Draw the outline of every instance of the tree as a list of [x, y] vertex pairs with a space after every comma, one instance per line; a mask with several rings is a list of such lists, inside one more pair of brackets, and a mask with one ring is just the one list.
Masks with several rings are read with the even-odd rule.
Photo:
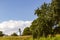
[[12, 36], [19, 36], [15, 33], [14, 33], [12, 34], [10, 35]]
[[32, 25], [30, 27], [30, 31], [32, 32], [33, 38], [37, 38], [38, 34], [37, 28], [38, 24], [38, 20], [37, 22], [38, 19], [35, 19], [32, 23]]
[[[33, 33], [33, 31], [37, 31], [37, 36], [40, 37], [38, 36], [43, 36], [47, 37], [52, 31], [52, 29], [54, 25], [53, 21], [54, 22], [53, 16], [52, 18], [52, 15], [51, 15], [52, 13], [50, 7], [51, 6], [45, 3], [40, 7], [42, 8], [38, 8], [35, 12], [35, 14], [36, 14], [38, 18], [32, 22], [32, 25], [30, 27], [32, 31]], [[50, 14], [50, 13], [51, 13], [51, 14]]]
[[4, 36], [3, 32], [1, 30], [0, 32], [0, 36]]
[[32, 34], [29, 27], [26, 27], [23, 32], [23, 35], [31, 35]]
[[60, 31], [58, 31], [60, 28], [60, 0], [52, 0], [52, 7], [54, 11], [55, 17], [54, 16], [55, 20], [55, 26], [57, 27], [54, 28], [54, 32], [55, 34], [60, 32]]
[[[44, 36], [47, 37], [48, 35], [50, 35], [50, 34], [52, 35], [54, 26], [57, 25], [57, 21], [58, 20], [54, 11], [53, 6], [51, 2], [50, 4], [46, 4], [45, 2], [41, 7], [36, 10], [35, 10], [35, 15], [37, 15], [38, 18], [32, 22], [32, 24], [30, 28], [31, 28], [31, 30], [37, 31], [38, 34], [38, 38], [39, 36]], [[35, 27], [35, 30], [34, 30]], [[33, 29], [32, 28], [33, 28]], [[33, 31], [32, 32], [33, 32]]]
[[[47, 4], [45, 3], [40, 7], [36, 10], [35, 11], [35, 16], [36, 14], [38, 18], [33, 21], [31, 26], [30, 27], [31, 32], [32, 30], [33, 37], [36, 37], [34, 36], [38, 37], [45, 36], [46, 37], [51, 34], [52, 36], [56, 31], [58, 34], [57, 28], [56, 30], [56, 26], [58, 29], [60, 26], [60, 0], [52, 0], [52, 3]], [[54, 32], [54, 30], [55, 30], [55, 31]], [[35, 35], [36, 34], [38, 35]]]

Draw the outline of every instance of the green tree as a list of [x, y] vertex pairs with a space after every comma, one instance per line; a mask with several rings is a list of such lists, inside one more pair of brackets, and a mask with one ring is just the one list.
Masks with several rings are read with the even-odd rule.
[[[50, 33], [52, 29], [51, 25], [52, 27], [53, 25], [50, 15], [48, 14], [50, 11], [50, 6], [48, 4], [44, 3], [41, 7], [42, 8], [38, 8], [35, 12], [35, 14], [39, 17], [37, 19], [33, 21], [31, 27], [30, 26], [31, 30], [37, 31], [38, 32], [38, 36], [47, 36], [49, 33], [50, 35]], [[51, 24], [50, 25], [50, 23], [51, 23]]]
[[[59, 28], [60, 26], [60, 0], [52, 0], [52, 3], [47, 4], [45, 3], [39, 8], [36, 10], [35, 11], [35, 16], [36, 14], [38, 18], [33, 21], [31, 26], [30, 27], [31, 32], [32, 30], [33, 37], [37, 36], [35, 37], [45, 36], [46, 37], [51, 34], [52, 35], [54, 35], [55, 32], [58, 32], [56, 28], [56, 27]], [[55, 31], [54, 32], [54, 30], [55, 30]], [[35, 35], [36, 34], [38, 35]]]
[[23, 35], [31, 35], [32, 34], [29, 27], [26, 27], [23, 32]]
[[33, 31], [37, 31], [37, 35], [36, 36], [40, 37], [41, 36], [45, 36], [46, 37], [50, 34], [52, 34], [55, 23], [55, 16], [54, 11], [51, 4], [48, 4], [44, 3], [41, 7], [36, 10], [35, 11], [35, 16], [36, 14], [38, 18], [33, 21], [31, 26], [30, 27], [32, 31], [33, 33]]
[[1, 30], [0, 32], [0, 36], [4, 36], [3, 32]]
[[12, 34], [10, 35], [12, 36], [19, 36], [15, 33], [14, 33]]
[[32, 31], [33, 38], [37, 38], [38, 34], [38, 29], [37, 31], [38, 22], [36, 18], [32, 23], [32, 25], [30, 27], [31, 33]]
[[54, 33], [59, 33], [60, 31], [58, 31], [60, 26], [60, 0], [52, 0], [52, 7], [54, 11], [55, 17], [54, 16], [55, 22], [55, 26], [57, 26], [53, 29], [55, 30]]

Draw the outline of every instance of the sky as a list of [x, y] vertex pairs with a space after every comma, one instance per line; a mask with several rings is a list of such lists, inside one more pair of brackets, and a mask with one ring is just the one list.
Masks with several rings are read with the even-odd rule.
[[[48, 3], [52, 1], [50, 0], [0, 0], [0, 31], [2, 31], [6, 34], [11, 34], [11, 32], [15, 32], [18, 33], [18, 28], [21, 28], [22, 30], [26, 27], [28, 26], [29, 27], [34, 19], [38, 18], [36, 17], [38, 16], [34, 15], [35, 10], [39, 7], [45, 2]], [[17, 30], [17, 31], [16, 32], [16, 30]]]

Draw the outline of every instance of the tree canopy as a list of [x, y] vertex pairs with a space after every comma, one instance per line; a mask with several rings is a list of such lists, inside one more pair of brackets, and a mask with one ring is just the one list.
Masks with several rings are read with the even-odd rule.
[[29, 27], [26, 27], [23, 32], [23, 35], [32, 35], [32, 34]]
[[14, 33], [12, 34], [10, 35], [12, 36], [19, 36], [15, 33]]
[[[37, 8], [35, 11], [35, 16], [36, 14], [38, 18], [37, 18], [33, 21], [31, 26], [30, 27], [31, 32], [32, 30], [33, 37], [34, 37], [37, 36], [35, 37], [45, 36], [46, 37], [51, 34], [51, 35], [55, 33], [56, 32], [60, 33], [56, 30], [59, 30], [58, 28], [60, 27], [60, 4], [59, 6], [60, 2], [59, 0], [52, 0], [52, 2], [48, 4], [46, 3], [45, 2], [42, 6], [41, 4], [41, 7]], [[57, 26], [57, 29], [56, 28]], [[55, 30], [55, 31], [54, 32], [54, 30]], [[34, 34], [35, 34], [35, 35], [34, 36]], [[37, 35], [36, 36], [36, 34], [37, 34]]]

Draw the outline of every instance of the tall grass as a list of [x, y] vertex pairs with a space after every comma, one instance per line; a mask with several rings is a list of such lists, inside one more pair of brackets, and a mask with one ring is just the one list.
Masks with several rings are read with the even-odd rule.
[[[8, 36], [4, 37], [0, 37], [0, 40], [33, 40], [33, 38], [30, 36]], [[60, 40], [60, 36], [58, 35], [55, 36], [57, 37], [50, 37], [44, 38], [46, 37], [42, 37], [38, 40]], [[39, 39], [34, 39], [36, 40], [37, 40]]]
[[0, 37], [0, 40], [29, 40], [33, 37], [29, 36], [7, 36], [3, 37]]
[[[42, 37], [38, 40], [60, 40], [60, 35], [56, 35], [55, 37], [50, 37], [44, 38], [46, 37]], [[37, 39], [36, 38], [36, 40], [37, 40]]]

